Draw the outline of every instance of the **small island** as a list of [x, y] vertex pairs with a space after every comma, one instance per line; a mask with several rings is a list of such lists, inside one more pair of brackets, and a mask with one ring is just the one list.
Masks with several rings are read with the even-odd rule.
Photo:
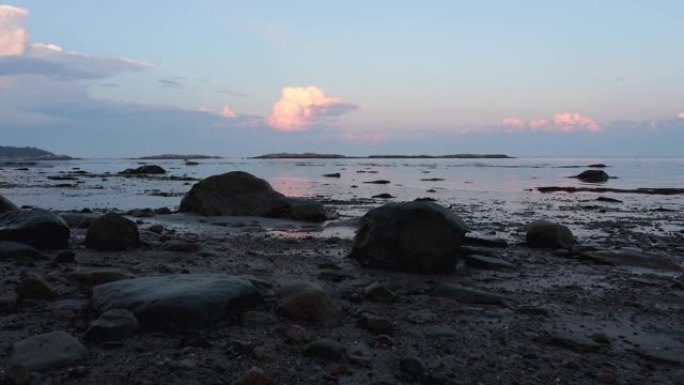
[[70, 160], [74, 158], [66, 155], [58, 155], [45, 150], [33, 147], [0, 146], [0, 159], [11, 159], [34, 160]]
[[509, 159], [515, 158], [504, 154], [466, 154], [434, 155], [380, 155], [358, 156], [348, 156], [337, 154], [321, 154], [308, 152], [306, 153], [279, 153], [267, 154], [254, 157], [251, 159]]
[[336, 154], [324, 154], [312, 153], [308, 152], [306, 153], [279, 153], [267, 154], [254, 157], [252, 159], [335, 159], [348, 158], [347, 156]]

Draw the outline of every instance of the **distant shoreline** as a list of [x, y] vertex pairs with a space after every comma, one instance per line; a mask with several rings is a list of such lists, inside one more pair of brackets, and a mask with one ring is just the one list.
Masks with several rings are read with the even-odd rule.
[[384, 155], [352, 156], [348, 156], [337, 154], [298, 153], [276, 153], [272, 154], [267, 154], [254, 157], [250, 159], [513, 159], [513, 157], [503, 154], [466, 154], [432, 155], [398, 155], [394, 154]]

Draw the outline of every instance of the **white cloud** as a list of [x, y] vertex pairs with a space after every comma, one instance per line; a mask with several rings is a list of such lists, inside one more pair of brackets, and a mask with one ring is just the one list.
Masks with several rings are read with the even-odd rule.
[[24, 52], [28, 37], [26, 30], [24, 26], [24, 20], [28, 13], [26, 9], [16, 7], [8, 5], [0, 5], [0, 56], [22, 55]]
[[358, 108], [357, 104], [350, 103], [335, 97], [327, 97], [322, 89], [311, 86], [309, 87], [286, 87], [282, 89], [282, 93], [280, 99], [274, 104], [271, 116], [266, 121], [268, 125], [277, 130], [282, 131], [303, 131], [315, 124], [319, 124], [327, 118], [341, 115], [345, 113]]

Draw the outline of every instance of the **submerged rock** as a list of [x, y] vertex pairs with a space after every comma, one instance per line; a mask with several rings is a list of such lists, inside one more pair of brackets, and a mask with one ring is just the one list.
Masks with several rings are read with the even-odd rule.
[[27, 210], [11, 210], [0, 214], [0, 241], [12, 241], [26, 244], [41, 249], [63, 249], [68, 247], [69, 241], [70, 231], [64, 220], [59, 216], [49, 211], [41, 209], [29, 209]]
[[605, 171], [601, 170], [586, 170], [579, 174], [574, 177], [584, 182], [593, 183], [602, 183], [608, 181], [610, 177]]
[[209, 177], [195, 184], [182, 200], [178, 211], [192, 212], [207, 216], [251, 216], [270, 217], [317, 221], [326, 220], [325, 212], [322, 204], [312, 200], [301, 198], [290, 198], [274, 190], [269, 183], [248, 173], [240, 171], [235, 171]]
[[144, 326], [157, 327], [166, 325], [191, 326], [217, 320], [242, 307], [255, 305], [261, 301], [261, 297], [251, 282], [240, 277], [218, 274], [186, 274], [137, 278], [113, 282], [97, 286], [93, 290], [92, 305], [96, 311], [101, 312], [118, 308], [130, 310]]
[[109, 251], [116, 251], [123, 250], [139, 246], [140, 242], [138, 227], [136, 223], [116, 213], [107, 213], [94, 221], [88, 229], [85, 240], [86, 246], [91, 249]]
[[529, 247], [536, 248], [561, 248], [570, 249], [575, 243], [575, 239], [571, 231], [566, 226], [544, 220], [536, 220], [528, 225], [526, 237], [526, 242]]
[[432, 202], [405, 202], [387, 204], [371, 210], [362, 217], [360, 228], [354, 239], [354, 244], [350, 256], [366, 267], [422, 273], [446, 274], [455, 271], [454, 262], [459, 253], [459, 248], [468, 229], [462, 219], [444, 207]]
[[130, 175], [151, 174], [165, 174], [166, 170], [161, 167], [157, 165], [145, 165], [132, 169], [130, 168], [118, 173], [124, 175]]

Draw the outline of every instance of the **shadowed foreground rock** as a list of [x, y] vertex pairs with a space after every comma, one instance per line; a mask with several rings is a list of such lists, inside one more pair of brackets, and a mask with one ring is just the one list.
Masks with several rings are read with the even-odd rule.
[[454, 271], [454, 263], [468, 228], [461, 218], [442, 206], [429, 202], [404, 202], [387, 204], [371, 210], [362, 217], [360, 228], [354, 239], [354, 244], [350, 256], [366, 267], [421, 273], [448, 274]]
[[39, 249], [60, 249], [67, 248], [69, 243], [70, 230], [64, 220], [57, 215], [49, 211], [40, 209], [32, 209], [28, 210], [12, 210], [0, 214], [0, 241], [10, 241], [17, 242], [29, 245]]
[[107, 213], [94, 221], [88, 229], [85, 241], [86, 247], [97, 250], [112, 251], [118, 251], [137, 247], [140, 242], [139, 232], [136, 223], [116, 213]]
[[235, 171], [209, 177], [195, 184], [185, 196], [181, 202], [179, 211], [192, 212], [207, 216], [252, 216], [296, 219], [300, 220], [319, 221], [326, 220], [325, 212], [322, 204], [312, 200], [301, 198], [290, 198], [274, 190], [269, 183], [248, 173], [240, 171]]
[[536, 220], [528, 225], [526, 237], [526, 242], [529, 247], [536, 248], [564, 248], [569, 249], [574, 245], [575, 239], [571, 231], [565, 226], [544, 220]]
[[13, 210], [19, 210], [19, 208], [13, 203], [1, 195], [0, 196], [0, 213], [2, 213]]
[[239, 277], [216, 274], [186, 274], [137, 278], [117, 281], [97, 286], [93, 289], [92, 306], [96, 311], [101, 312], [119, 308], [131, 311], [143, 326], [154, 328], [167, 325], [191, 326], [217, 320], [243, 306], [253, 306], [261, 301], [261, 297], [250, 281]]
[[70, 366], [84, 360], [88, 356], [88, 351], [73, 337], [69, 334], [63, 331], [56, 331], [48, 333], [34, 336], [14, 343], [12, 347], [12, 351], [7, 364], [8, 375], [18, 384], [27, 383], [31, 371], [42, 371]]

